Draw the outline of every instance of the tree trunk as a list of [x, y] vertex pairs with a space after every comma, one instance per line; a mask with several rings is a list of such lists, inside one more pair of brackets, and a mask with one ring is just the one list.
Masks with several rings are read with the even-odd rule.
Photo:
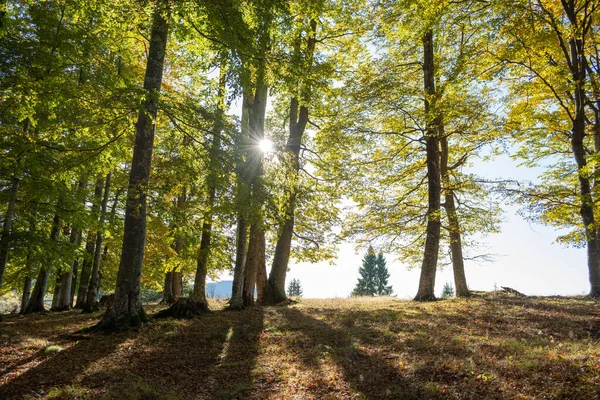
[[136, 127], [136, 134], [128, 190], [125, 218], [123, 244], [114, 300], [97, 327], [104, 330], [120, 330], [140, 325], [149, 319], [143, 309], [140, 294], [140, 281], [144, 257], [146, 229], [146, 204], [155, 131], [155, 121], [158, 110], [158, 103], [162, 80], [168, 33], [168, 20], [170, 15], [169, 2], [158, 0], [153, 13], [153, 22], [144, 85], [146, 97], [141, 106]]
[[248, 230], [245, 218], [240, 216], [238, 217], [237, 226], [236, 257], [234, 269], [234, 275], [232, 285], [232, 293], [230, 301], [229, 308], [234, 309], [243, 309], [243, 304], [242, 294], [243, 292], [243, 283], [245, 272], [244, 273], [246, 258], [246, 249]]
[[[274, 304], [286, 300], [285, 283], [289, 262], [295, 220], [296, 186], [297, 176], [300, 168], [299, 157], [302, 141], [308, 121], [309, 111], [305, 104], [300, 106], [299, 97], [292, 97], [290, 102], [289, 121], [289, 134], [286, 146], [286, 166], [290, 179], [285, 189], [287, 202], [284, 206], [283, 219], [276, 245], [272, 266], [266, 286], [262, 301], [267, 304]], [[311, 68], [316, 42], [316, 35], [317, 23], [314, 19], [309, 22], [311, 30], [305, 55], [307, 68]], [[300, 48], [300, 39], [294, 51], [298, 59], [301, 59]], [[300, 87], [305, 91], [310, 92], [311, 87], [298, 83], [300, 93]], [[307, 93], [301, 93], [307, 97]]]
[[265, 233], [261, 226], [257, 224], [251, 226], [250, 231], [250, 236], [248, 256], [246, 261], [244, 282], [242, 298], [244, 307], [248, 307], [254, 305], [254, 295], [257, 276], [258, 271], [265, 266]]
[[[172, 272], [172, 297], [171, 302], [177, 302], [177, 300], [183, 296], [183, 276], [180, 267], [175, 267]], [[176, 207], [177, 211], [174, 228], [177, 232], [181, 228], [184, 222], [184, 218], [182, 214], [184, 210], [187, 196], [187, 189], [184, 187], [180, 196], [177, 197]], [[184, 236], [179, 232], [174, 244], [174, 250], [176, 254], [180, 255], [184, 247]]]
[[31, 255], [31, 249], [27, 256], [26, 261], [25, 272], [26, 270], [26, 275], [24, 279], [22, 296], [20, 310], [20, 314], [23, 314], [26, 307], [29, 302], [30, 298], [31, 290], [31, 284], [32, 280], [31, 276], [33, 268], [33, 258]]
[[571, 71], [575, 87], [575, 116], [573, 120], [571, 145], [575, 160], [577, 164], [581, 203], [580, 212], [585, 231], [587, 246], [587, 256], [590, 286], [590, 297], [600, 298], [600, 246], [596, 229], [594, 210], [594, 200], [587, 168], [586, 151], [584, 143], [586, 118], [585, 113], [585, 104], [586, 98], [584, 84], [586, 77], [585, 65], [582, 61], [584, 56], [583, 40], [573, 38], [569, 41], [571, 54]]
[[173, 278], [172, 283], [173, 285], [172, 290], [174, 303], [175, 302], [183, 296], [182, 272], [174, 269], [172, 273]]
[[197, 260], [197, 267], [193, 290], [191, 296], [192, 301], [202, 304], [208, 310], [208, 305], [206, 297], [206, 278], [208, 270], [208, 261], [210, 249], [212, 232], [213, 209], [216, 197], [217, 181], [218, 177], [217, 170], [219, 167], [219, 157], [221, 149], [221, 136], [223, 129], [223, 116], [225, 104], [226, 80], [226, 62], [222, 61], [220, 67], [220, 73], [218, 97], [219, 102], [213, 135], [213, 139], [210, 152], [209, 171], [207, 179], [207, 188], [208, 192], [206, 210], [203, 221], [200, 247]]
[[265, 262], [260, 265], [256, 275], [256, 285], [257, 297], [256, 301], [259, 303], [263, 303], [264, 301], [266, 289], [268, 282], [268, 277], [266, 269], [266, 259]]
[[53, 295], [53, 297], [50, 310], [54, 311], [58, 310], [58, 300], [60, 296], [60, 292], [62, 280], [62, 277], [64, 273], [60, 272], [62, 273], [57, 274], [56, 279], [55, 287]]
[[[450, 172], [448, 164], [449, 153], [447, 137], [441, 134], [440, 140], [441, 148], [441, 174], [443, 186], [444, 198], [444, 206], [448, 219], [448, 226], [450, 242], [450, 248], [452, 261], [456, 295], [458, 297], [469, 297], [470, 293], [467, 283], [464, 266], [464, 260], [462, 250], [462, 244], [459, 220], [455, 203], [454, 192], [450, 178]], [[443, 133], [443, 125], [440, 123], [440, 133]]]
[[163, 290], [163, 299], [161, 300], [161, 304], [166, 304], [168, 305], [174, 303], [173, 288], [173, 271], [169, 271], [165, 273], [165, 278]]
[[[243, 309], [243, 304], [242, 294], [243, 292], [244, 267], [245, 267], [248, 233], [248, 227], [246, 217], [246, 209], [248, 200], [248, 179], [246, 166], [244, 161], [240, 159], [237, 164], [238, 174], [236, 200], [239, 208], [238, 213], [236, 231], [236, 256], [233, 274], [232, 291], [229, 308], [234, 309]], [[252, 105], [252, 96], [244, 92], [242, 103], [241, 134], [241, 139], [240, 148], [245, 148], [249, 146], [249, 124]]]
[[83, 309], [83, 313], [89, 313], [99, 311], [98, 302], [98, 295], [100, 280], [100, 268], [102, 252], [103, 237], [103, 233], [107, 211], [108, 200], [111, 182], [111, 173], [108, 173], [105, 180], [104, 190], [99, 217], [98, 226], [96, 237], [94, 256], [90, 280]]
[[[52, 260], [47, 260], [48, 262], [41, 265], [33, 292], [26, 307], [21, 314], [27, 314], [35, 312], [45, 312], [44, 299], [48, 283], [49, 273], [46, 266], [50, 265]], [[54, 215], [50, 238], [52, 242], [57, 243], [59, 238], [60, 230], [60, 219], [57, 213]]]
[[[85, 251], [80, 276], [79, 288], [77, 294], [75, 309], [83, 309], [85, 305], [91, 276], [94, 259], [97, 230], [95, 226], [93, 226], [88, 229]], [[91, 209], [91, 220], [96, 223], [101, 205], [103, 190], [104, 178], [99, 177], [96, 182], [94, 192], [94, 198]]]
[[30, 299], [31, 286], [32, 278], [28, 275], [24, 278], [23, 289], [22, 297], [21, 302], [20, 312], [22, 315]]
[[7, 264], [11, 229], [12, 222], [15, 215], [16, 205], [20, 180], [19, 178], [13, 177], [12, 179], [7, 209], [4, 218], [3, 226], [0, 241], [0, 288], [2, 287], [3, 279]]
[[425, 100], [426, 128], [426, 142], [428, 189], [428, 203], [425, 247], [418, 292], [414, 298], [418, 301], [426, 301], [435, 300], [435, 280], [439, 249], [441, 222], [441, 187], [439, 141], [439, 117], [436, 108], [435, 70], [434, 57], [433, 33], [430, 29], [423, 37], [423, 46], [424, 54], [423, 61]]
[[[80, 257], [76, 256], [73, 261], [71, 274], [72, 274], [71, 288], [69, 298], [69, 307], [73, 309], [77, 285], [78, 272], [80, 261]], [[77, 248], [79, 248], [81, 244], [82, 238], [82, 233], [81, 229], [77, 229], [78, 233], [77, 241], [76, 242]]]

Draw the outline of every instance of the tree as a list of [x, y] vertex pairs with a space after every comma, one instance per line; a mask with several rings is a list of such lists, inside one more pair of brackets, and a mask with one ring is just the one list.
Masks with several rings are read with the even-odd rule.
[[136, 130], [136, 136], [128, 189], [122, 252], [113, 302], [96, 328], [107, 330], [120, 330], [139, 325], [149, 320], [142, 307], [140, 295], [140, 281], [144, 257], [146, 233], [146, 201], [154, 140], [156, 118], [158, 111], [158, 102], [162, 81], [169, 26], [170, 8], [167, 1], [158, 0], [153, 11], [153, 19], [144, 85], [145, 97], [140, 107]]
[[301, 297], [303, 293], [303, 290], [300, 283], [299, 279], [295, 278], [291, 280], [289, 285], [288, 286], [287, 292], [288, 296], [292, 297], [293, 296]]
[[363, 259], [363, 264], [359, 270], [360, 276], [357, 284], [352, 293], [353, 296], [387, 296], [392, 294], [392, 287], [388, 285], [389, 274], [386, 265], [385, 259], [382, 253], [376, 254], [371, 246]]
[[385, 258], [381, 252], [377, 255], [376, 264], [376, 273], [375, 277], [376, 285], [376, 294], [380, 296], [388, 296], [393, 293], [392, 286], [388, 284], [388, 280], [390, 276], [387, 267]]
[[495, 57], [504, 65], [510, 94], [506, 99], [508, 122], [505, 127], [520, 147], [518, 153], [528, 166], [544, 165], [545, 169], [539, 182], [526, 188], [515, 188], [511, 190], [526, 208], [533, 220], [553, 226], [570, 228], [570, 232], [558, 238], [558, 242], [586, 247], [591, 297], [600, 297], [600, 237], [598, 229], [598, 155], [600, 151], [600, 88], [598, 84], [598, 20], [600, 9], [600, 2], [593, 0], [538, 0], [511, 2], [510, 12], [504, 2], [498, 2], [496, 12], [497, 36], [491, 39], [496, 46]]
[[455, 293], [451, 283], [447, 282], [446, 282], [443, 287], [441, 297], [444, 298], [454, 297]]

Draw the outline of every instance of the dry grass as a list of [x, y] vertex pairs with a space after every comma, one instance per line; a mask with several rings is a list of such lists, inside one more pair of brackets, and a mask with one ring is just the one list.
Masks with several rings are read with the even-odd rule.
[[[286, 307], [258, 307], [240, 312], [217, 311], [188, 321], [166, 320], [148, 324], [139, 331], [113, 335], [77, 335], [78, 330], [96, 321], [99, 315], [83, 315], [73, 312], [22, 317], [9, 316], [0, 327], [0, 399], [29, 398], [182, 399], [367, 399], [374, 398], [407, 399], [598, 399], [600, 395], [600, 304], [583, 298], [555, 298], [521, 299], [508, 296], [418, 303], [387, 298], [365, 299], [302, 300], [299, 304]], [[60, 346], [61, 352], [44, 352], [48, 346]], [[224, 304], [217, 303], [212, 307], [219, 310]]]

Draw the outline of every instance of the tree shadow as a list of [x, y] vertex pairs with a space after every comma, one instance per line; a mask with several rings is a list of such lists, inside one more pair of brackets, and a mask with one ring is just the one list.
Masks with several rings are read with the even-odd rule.
[[[131, 337], [134, 333], [124, 333], [117, 335], [98, 335], [88, 340], [81, 340], [61, 351], [47, 355], [42, 351], [37, 352], [37, 358], [42, 358], [40, 363], [23, 373], [16, 376], [0, 387], [0, 399], [21, 399], [28, 395], [35, 398], [46, 393], [53, 388], [75, 384], [79, 375], [95, 362], [113, 353], [121, 343]], [[4, 376], [10, 373], [14, 373], [18, 366], [14, 366], [5, 371]]]
[[155, 321], [127, 356], [126, 361], [97, 371], [80, 382], [90, 389], [101, 391], [104, 399], [120, 399], [124, 398], [143, 399], [165, 398], [180, 399], [190, 398], [203, 399], [225, 399], [246, 398], [253, 387], [253, 378], [252, 373], [259, 350], [259, 339], [263, 328], [263, 316], [260, 307], [238, 312], [215, 312], [188, 320], [167, 319]]
[[376, 399], [430, 399], [435, 398], [434, 393], [429, 392], [413, 380], [403, 375], [398, 366], [397, 361], [392, 358], [385, 359], [386, 355], [379, 354], [368, 346], [360, 332], [376, 339], [377, 333], [353, 329], [360, 337], [359, 340], [348, 333], [347, 329], [333, 327], [325, 322], [312, 317], [294, 308], [283, 308], [276, 311], [283, 317], [286, 322], [284, 329], [301, 332], [305, 339], [293, 340], [286, 342], [299, 355], [300, 361], [308, 368], [318, 368], [323, 357], [330, 357], [341, 367], [344, 379], [349, 382], [353, 391], [358, 391], [361, 398]]

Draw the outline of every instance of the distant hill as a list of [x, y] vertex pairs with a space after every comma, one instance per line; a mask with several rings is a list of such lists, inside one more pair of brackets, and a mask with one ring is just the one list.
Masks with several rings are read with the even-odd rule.
[[206, 293], [208, 297], [215, 298], [227, 298], [231, 297], [232, 291], [232, 285], [233, 281], [227, 280], [228, 281], [223, 281], [211, 283], [206, 283]]

